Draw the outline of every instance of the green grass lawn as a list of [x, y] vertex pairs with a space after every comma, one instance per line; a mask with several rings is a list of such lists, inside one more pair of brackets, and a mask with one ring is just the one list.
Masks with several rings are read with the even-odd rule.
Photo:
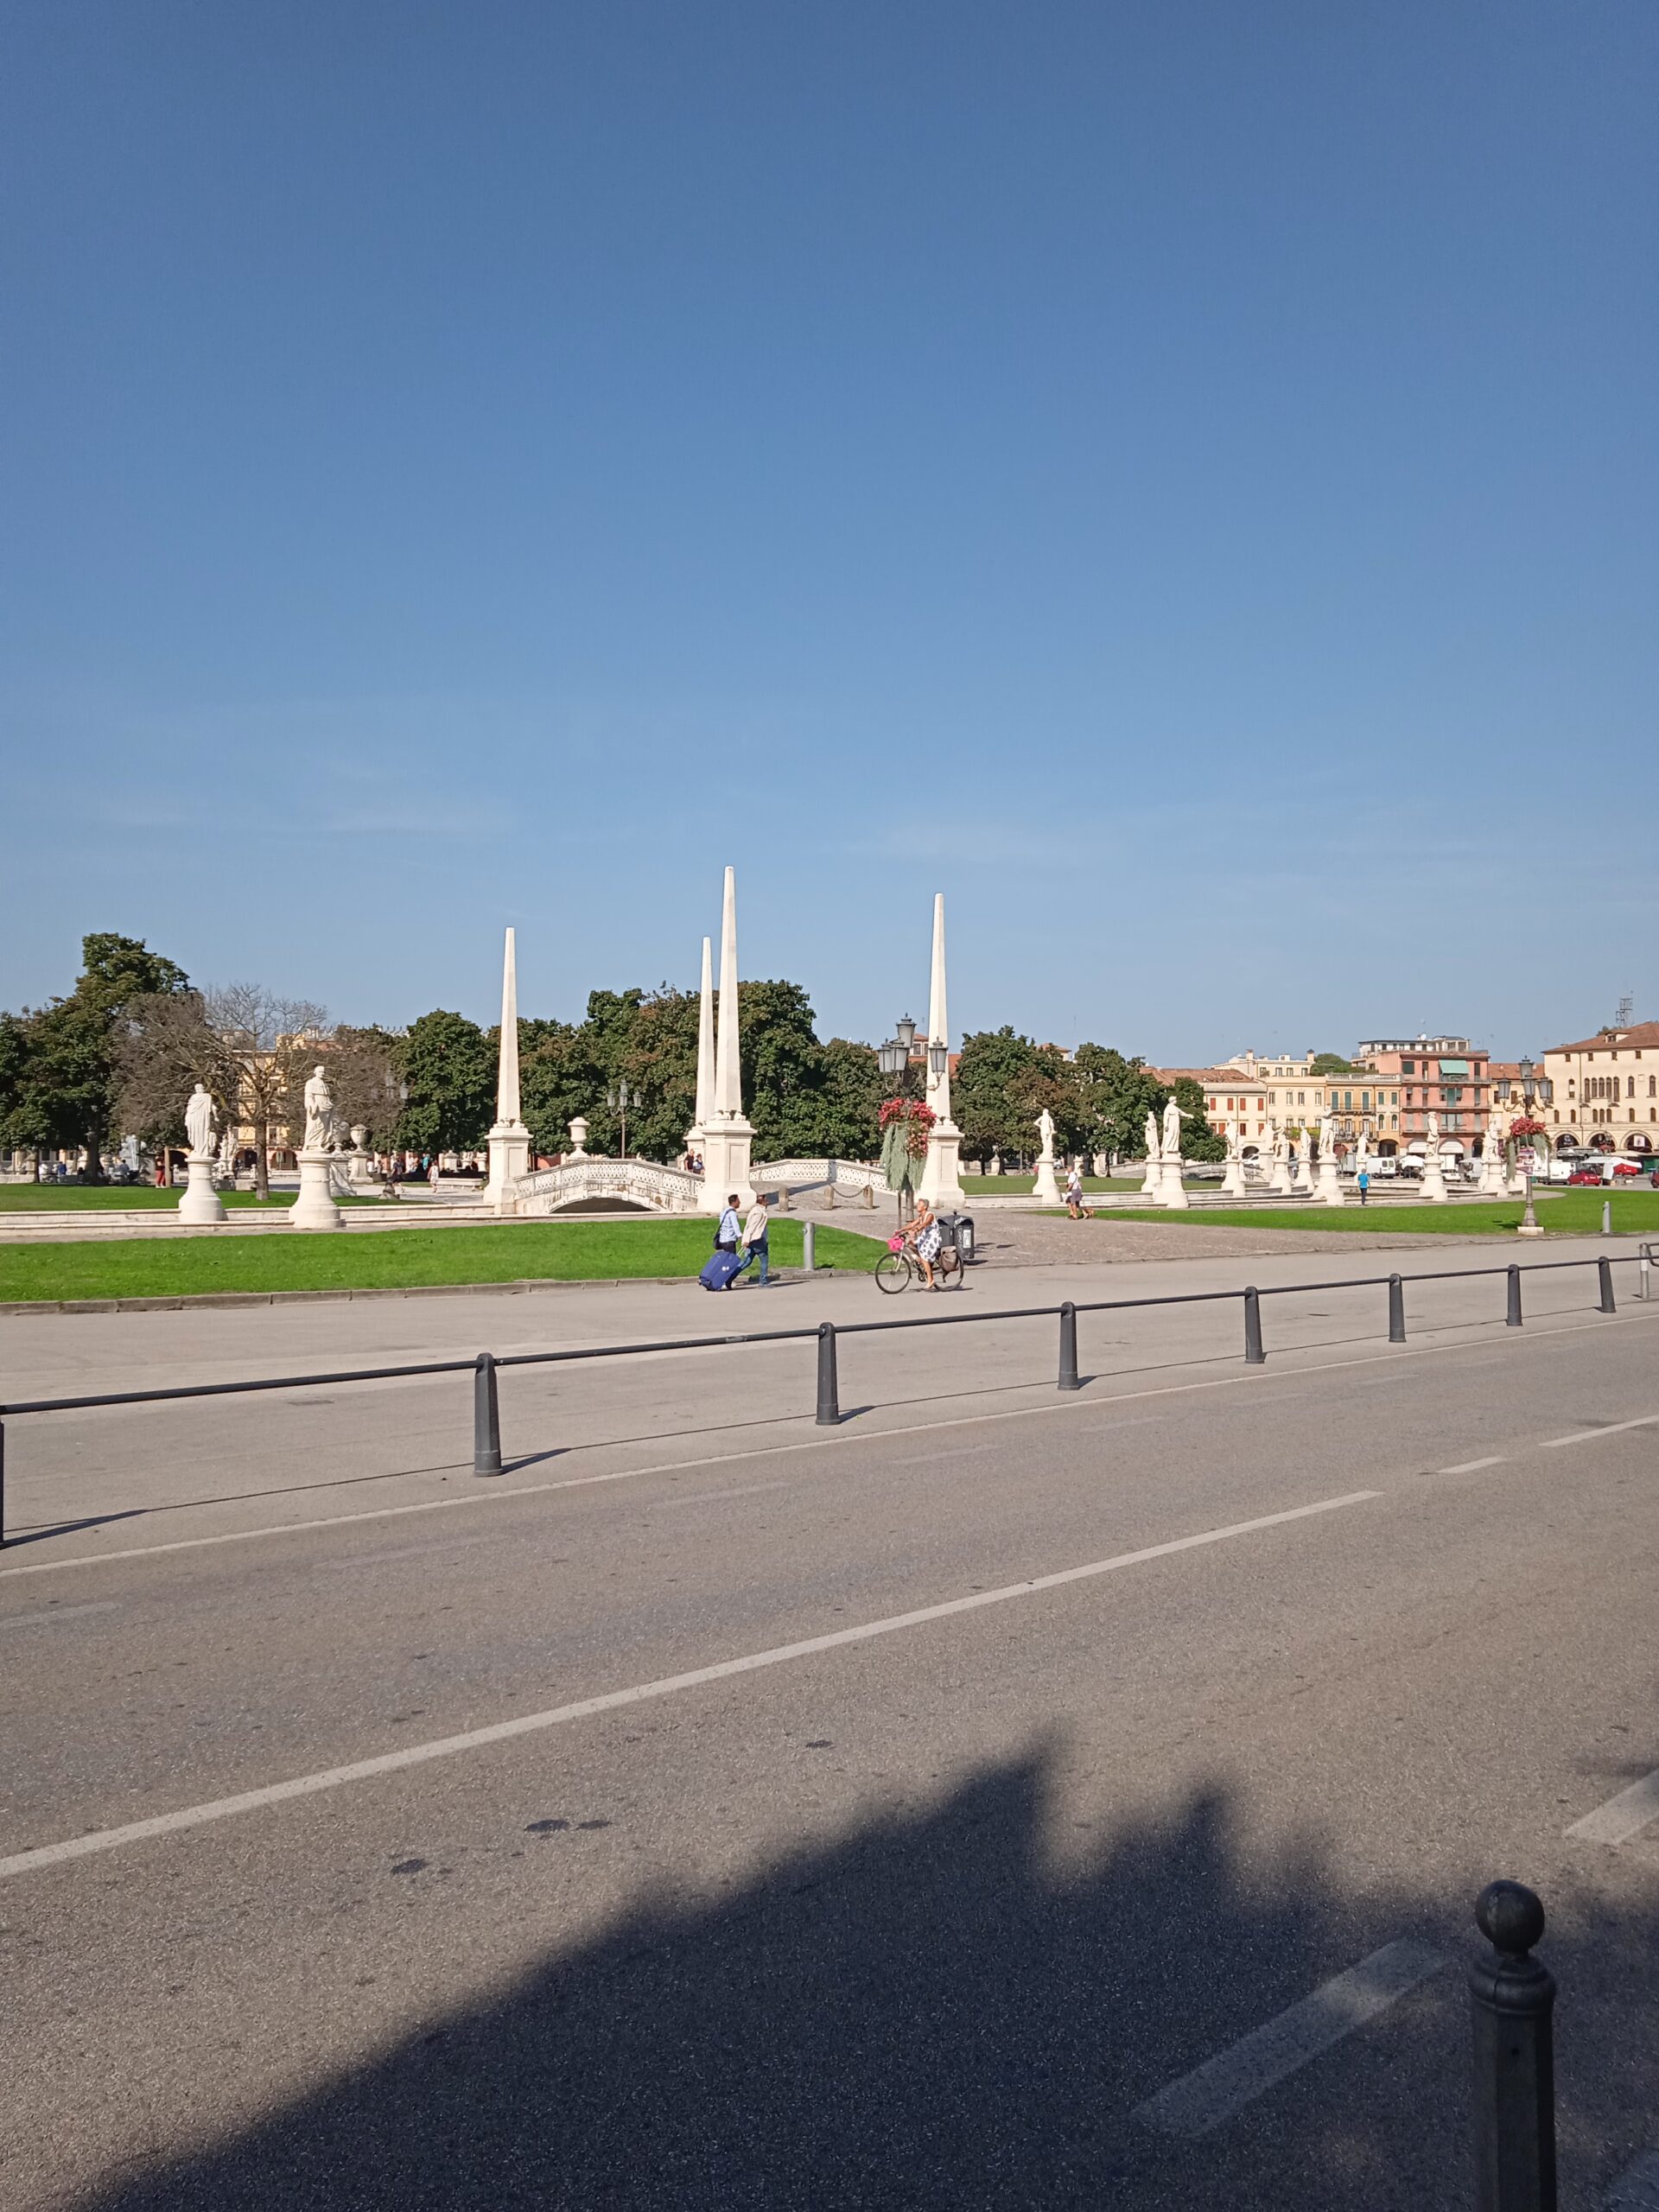
[[[694, 1277], [712, 1249], [712, 1223], [698, 1218], [622, 1224], [597, 1220], [556, 1224], [401, 1230], [373, 1234], [305, 1234], [0, 1245], [0, 1300], [100, 1300], [240, 1292], [434, 1286], [539, 1280], [589, 1280], [658, 1275]], [[845, 1271], [871, 1271], [885, 1247], [877, 1240], [816, 1225], [817, 1264]], [[770, 1241], [773, 1267], [802, 1263], [802, 1224], [773, 1217]]]
[[[148, 1185], [113, 1186], [0, 1184], [0, 1211], [177, 1211], [183, 1190]], [[286, 1206], [293, 1205], [296, 1192], [283, 1191], [263, 1201], [252, 1192], [222, 1192], [219, 1195], [226, 1209], [256, 1206]], [[376, 1198], [342, 1197], [335, 1203], [346, 1205], [389, 1203]]]
[[[1340, 1232], [1396, 1232], [1446, 1235], [1512, 1234], [1522, 1217], [1525, 1201], [1504, 1199], [1434, 1205], [1361, 1206], [1351, 1198], [1342, 1209], [1312, 1204], [1292, 1209], [1116, 1210], [1096, 1217], [1106, 1221], [1137, 1221]], [[1541, 1226], [1554, 1233], [1593, 1234], [1600, 1230], [1604, 1198], [1611, 1197], [1613, 1232], [1659, 1236], [1659, 1192], [1580, 1190], [1535, 1198], [1535, 1214]]]

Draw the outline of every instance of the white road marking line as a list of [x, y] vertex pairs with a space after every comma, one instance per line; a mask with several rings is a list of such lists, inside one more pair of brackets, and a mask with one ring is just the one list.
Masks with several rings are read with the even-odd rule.
[[1620, 1845], [1659, 1816], [1659, 1770], [1655, 1770], [1622, 1791], [1567, 1829], [1567, 1836], [1612, 1846]]
[[1622, 2174], [1602, 2202], [1601, 2212], [1659, 2212], [1659, 2152], [1648, 2152], [1637, 2159]]
[[775, 1491], [795, 1486], [788, 1478], [705, 1492], [698, 1491], [656, 1500], [636, 1510], [647, 1513], [662, 1509], [699, 1505], [712, 1502], [747, 1497]]
[[1470, 1473], [1505, 1463], [1505, 1455], [1493, 1455], [1441, 1468], [1436, 1471], [1441, 1475], [1452, 1476]]
[[1353, 2032], [1449, 1962], [1445, 1955], [1408, 1937], [1391, 1943], [1319, 1986], [1313, 1993], [1137, 2107], [1133, 2117], [1166, 2133], [1188, 2139], [1205, 2135], [1232, 2117], [1246, 2104]]
[[1560, 1448], [1603, 1438], [1659, 1422], [1659, 1414], [1654, 1414], [1579, 1431], [1562, 1436], [1541, 1441], [1538, 1448], [1546, 1449]]
[[118, 1609], [117, 1601], [100, 1601], [69, 1606], [53, 1606], [27, 1613], [0, 1617], [0, 1630], [44, 1625]]
[[[1294, 1369], [1264, 1370], [1110, 1395], [1071, 1396], [1035, 1406], [978, 1412], [885, 1429], [852, 1430], [684, 1460], [475, 1492], [464, 1497], [432, 1500], [196, 1537], [0, 1568], [0, 1580], [144, 1558], [425, 1512], [479, 1506], [513, 1499], [800, 1452], [836, 1448], [848, 1442], [888, 1440], [999, 1421], [1088, 1412], [1097, 1413], [1144, 1400], [1241, 1387], [1260, 1391], [1290, 1377], [1342, 1371], [1375, 1363], [1395, 1370], [1395, 1380], [1404, 1361], [1415, 1357], [1503, 1350], [1504, 1338], [1488, 1344], [1453, 1344], [1391, 1347], [1389, 1352]], [[1540, 1330], [1529, 1341], [1530, 1347], [1572, 1333], [1608, 1334], [1605, 1316], [1594, 1322]], [[1639, 1312], [1613, 1316], [1615, 1329], [1643, 1319]], [[604, 1442], [570, 1447], [572, 1451], [602, 1451], [621, 1447]], [[217, 1502], [226, 1506], [239, 1503], [233, 1497]]]
[[0, 1859], [0, 1879], [355, 1783], [752, 1672], [1049, 1591], [1135, 1566], [1341, 1510], [1379, 1497], [1374, 1491], [1362, 1491], [1167, 1541], [992, 1590], [982, 1592], [560, 1706], [110, 1829], [96, 1831]]

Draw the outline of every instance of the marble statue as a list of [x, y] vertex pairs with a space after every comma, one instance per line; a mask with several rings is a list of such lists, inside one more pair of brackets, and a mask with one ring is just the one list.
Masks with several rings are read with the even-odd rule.
[[1181, 1122], [1188, 1116], [1172, 1096], [1166, 1104], [1163, 1116], [1162, 1151], [1165, 1157], [1179, 1160], [1181, 1154]]
[[1440, 1124], [1437, 1112], [1430, 1111], [1427, 1118], [1427, 1137], [1429, 1145], [1437, 1157], [1440, 1134]]
[[1042, 1158], [1053, 1159], [1053, 1146], [1055, 1126], [1052, 1112], [1045, 1106], [1037, 1118], [1035, 1125], [1039, 1129], [1042, 1141]]
[[198, 1081], [186, 1106], [184, 1116], [192, 1154], [203, 1160], [212, 1156], [214, 1118], [213, 1103], [205, 1086]]
[[322, 1065], [318, 1064], [304, 1086], [304, 1150], [314, 1151], [334, 1149], [337, 1141], [335, 1111]]
[[1486, 1131], [1485, 1151], [1489, 1156], [1502, 1153], [1507, 1139], [1507, 1125], [1505, 1117], [1499, 1108], [1495, 1104], [1489, 1114]]
[[1275, 1118], [1270, 1124], [1270, 1154], [1275, 1165], [1288, 1160], [1289, 1143], [1287, 1131]]
[[1150, 1108], [1147, 1112], [1145, 1124], [1145, 1136], [1147, 1157], [1150, 1160], [1157, 1160], [1160, 1156], [1160, 1147], [1158, 1122], [1155, 1113]]

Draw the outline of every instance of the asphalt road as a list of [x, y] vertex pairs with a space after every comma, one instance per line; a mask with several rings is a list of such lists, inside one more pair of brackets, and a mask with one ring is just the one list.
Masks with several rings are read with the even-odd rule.
[[[1519, 1332], [1485, 1278], [1414, 1289], [1405, 1347], [1381, 1341], [1379, 1294], [1323, 1289], [1267, 1303], [1268, 1367], [1243, 1370], [1230, 1305], [1085, 1316], [1081, 1394], [1054, 1391], [1051, 1321], [848, 1339], [840, 1429], [810, 1424], [810, 1350], [786, 1343], [537, 1371], [504, 1382], [512, 1473], [477, 1483], [451, 1380], [7, 1422], [15, 1546], [0, 1560], [8, 1786], [0, 1834], [8, 2206], [377, 2207], [1440, 2207], [1468, 2202], [1466, 2000], [1474, 1893], [1501, 1872], [1541, 1891], [1558, 1979], [1564, 2204], [1596, 2205], [1658, 2140], [1659, 1820], [1651, 1592], [1659, 1542], [1659, 1307], [1629, 1304], [1600, 1316], [1582, 1276], [1534, 1279]], [[6, 1328], [7, 1397], [64, 1388], [67, 1371], [161, 1379], [283, 1370], [332, 1310], [335, 1356], [365, 1357], [397, 1325], [430, 1349], [478, 1322], [431, 1306], [48, 1319]], [[611, 1312], [662, 1338], [685, 1313], [640, 1291]], [[721, 1301], [752, 1326], [792, 1325], [794, 1293]], [[604, 1340], [599, 1300], [566, 1300], [558, 1332]]]

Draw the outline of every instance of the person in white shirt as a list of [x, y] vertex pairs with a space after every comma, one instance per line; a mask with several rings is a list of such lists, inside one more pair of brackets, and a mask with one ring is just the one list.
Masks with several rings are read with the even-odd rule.
[[750, 1210], [743, 1230], [743, 1243], [751, 1261], [758, 1255], [760, 1268], [757, 1287], [767, 1287], [769, 1281], [769, 1215], [764, 1196], [758, 1194]]

